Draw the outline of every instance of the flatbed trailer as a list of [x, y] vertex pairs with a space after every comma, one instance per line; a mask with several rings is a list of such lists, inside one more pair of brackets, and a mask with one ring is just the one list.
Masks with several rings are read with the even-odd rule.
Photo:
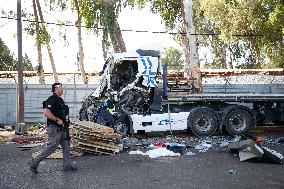
[[[253, 127], [265, 124], [269, 125], [284, 122], [284, 94], [251, 94], [239, 92], [238, 94], [216, 93], [212, 94], [206, 93], [196, 93], [198, 89], [191, 85], [189, 78], [179, 75], [175, 76], [168, 72], [165, 65], [160, 74], [160, 54], [158, 51], [138, 49], [136, 52], [114, 54], [108, 58], [104, 66], [102, 73], [100, 85], [84, 100], [80, 113], [80, 120], [86, 120], [112, 127], [119, 133], [124, 133], [128, 131], [131, 133], [165, 131], [174, 131], [189, 130], [199, 136], [206, 136], [211, 135], [216, 131], [225, 131], [232, 135], [238, 135], [246, 133]], [[113, 109], [111, 113], [107, 110]]]
[[154, 98], [151, 115], [142, 115], [134, 114], [130, 115], [132, 123], [130, 128], [133, 133], [143, 132], [164, 131], [169, 131], [191, 130], [195, 135], [202, 136], [212, 135], [216, 130], [220, 131], [224, 131], [232, 135], [238, 135], [243, 134], [249, 131], [249, 129], [258, 125], [272, 125], [284, 122], [284, 94], [246, 94], [242, 93], [234, 94], [225, 94], [221, 93], [213, 94], [205, 93], [201, 94], [173, 95], [168, 87], [167, 70], [164, 68], [163, 77], [163, 86], [160, 90], [158, 89]]
[[196, 94], [181, 96], [175, 95], [177, 96], [168, 96], [166, 101], [165, 99], [164, 101], [165, 103], [184, 102], [189, 102], [187, 103], [194, 102], [242, 102], [246, 103], [257, 102], [283, 102], [284, 100], [284, 94], [245, 94], [239, 93], [241, 94]]
[[226, 132], [232, 135], [238, 135], [243, 134], [249, 131], [249, 129], [258, 125], [271, 125], [284, 122], [284, 94], [205, 94], [193, 94], [195, 95], [179, 96], [169, 96], [161, 102], [161, 111], [152, 111], [151, 115], [144, 115], [134, 114], [130, 115], [132, 122], [131, 132], [135, 133], [144, 132], [169, 131], [184, 131], [189, 130], [199, 136], [205, 136], [212, 135], [217, 130]]

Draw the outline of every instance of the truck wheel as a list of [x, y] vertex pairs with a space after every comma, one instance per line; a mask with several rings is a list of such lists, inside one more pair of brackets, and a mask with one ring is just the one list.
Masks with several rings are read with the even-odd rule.
[[195, 135], [200, 136], [207, 136], [211, 135], [216, 131], [218, 124], [218, 120], [216, 116], [213, 112], [215, 112], [211, 109], [202, 107], [204, 108], [198, 108], [191, 111], [191, 113], [188, 118], [188, 126]]
[[253, 125], [253, 119], [249, 112], [246, 111], [241, 109], [234, 109], [226, 116], [225, 121], [225, 130], [231, 135], [240, 135], [245, 133], [249, 131], [249, 130]]

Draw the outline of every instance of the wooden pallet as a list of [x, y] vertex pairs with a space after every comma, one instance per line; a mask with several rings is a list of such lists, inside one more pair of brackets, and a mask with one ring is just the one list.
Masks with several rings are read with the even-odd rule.
[[95, 123], [88, 121], [79, 121], [77, 122], [73, 122], [70, 124], [74, 127], [77, 127], [79, 129], [86, 129], [92, 131], [97, 131], [101, 132], [101, 131], [105, 132], [109, 132], [114, 133], [114, 130], [112, 128], [108, 127]]
[[78, 142], [78, 146], [76, 146], [76, 148], [80, 148], [82, 149], [84, 148], [89, 150], [92, 151], [99, 153], [106, 154], [114, 154], [119, 153], [119, 149], [118, 147], [116, 148], [112, 148], [98, 145], [94, 144], [92, 144], [84, 142]]
[[98, 141], [91, 140], [86, 138], [79, 138], [80, 142], [83, 142], [96, 145], [109, 148], [116, 149], [118, 148], [118, 146], [113, 144], [109, 144]]
[[87, 132], [80, 132], [77, 134], [82, 135], [91, 136], [97, 138], [107, 139], [112, 140], [116, 140], [118, 137], [118, 135], [112, 135], [102, 134]]
[[85, 135], [77, 135], [73, 137], [79, 138], [91, 140], [105, 142], [103, 143], [108, 143], [116, 141], [116, 138], [106, 138], [99, 136], [91, 135], [87, 135], [83, 134]]
[[95, 138], [103, 138], [108, 139], [115, 140], [120, 137], [119, 136], [119, 135], [115, 133], [102, 133], [104, 132], [100, 133], [87, 131], [77, 130], [74, 131], [73, 129], [72, 132], [70, 132], [72, 136], [76, 136], [80, 135], [91, 136]]
[[109, 135], [113, 135], [115, 134], [113, 130], [111, 131], [113, 132], [111, 132], [107, 130], [94, 128], [95, 129], [87, 129], [82, 127], [78, 128], [77, 126], [77, 128], [79, 132], [94, 133]]
[[91, 153], [89, 154], [102, 155], [113, 155], [117, 154], [115, 152], [103, 151], [99, 150], [95, 148], [91, 148], [82, 146], [78, 147], [75, 147], [83, 151], [84, 152]]
[[78, 142], [79, 145], [87, 146], [92, 148], [103, 149], [102, 151], [105, 150], [116, 152], [118, 153], [119, 151], [118, 147], [113, 148], [113, 147], [102, 146], [97, 144], [93, 144], [85, 142]]
[[95, 137], [91, 135], [76, 135], [72, 137], [75, 139], [86, 139], [96, 141], [107, 143], [112, 143], [116, 140], [110, 139], [108, 139], [99, 137]]
[[119, 135], [115, 133], [113, 129], [108, 127], [97, 124], [92, 122], [84, 121], [78, 121], [80, 122], [75, 122], [71, 124], [71, 128], [72, 128], [70, 133], [72, 137], [74, 140], [74, 147], [75, 149], [84, 151], [89, 153], [103, 155], [113, 155], [120, 152], [120, 148], [118, 145], [114, 145], [113, 142], [117, 140], [119, 137]]

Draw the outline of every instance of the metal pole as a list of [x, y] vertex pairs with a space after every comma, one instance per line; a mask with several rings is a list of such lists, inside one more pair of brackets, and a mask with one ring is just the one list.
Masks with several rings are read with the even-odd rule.
[[168, 116], [170, 129], [170, 133], [172, 136], [172, 127], [171, 122], [170, 109], [170, 105], [168, 102]]
[[75, 121], [79, 121], [77, 119], [77, 97], [76, 99], [77, 94], [76, 91], [77, 91], [76, 87], [77, 89], [76, 79], [76, 75], [74, 72], [74, 100], [75, 114]]
[[167, 65], [163, 65], [163, 98], [166, 99], [167, 99], [168, 95], [168, 84], [167, 69]]
[[23, 70], [22, 51], [22, 29], [21, 10], [21, 0], [17, 0], [17, 28], [18, 46], [18, 99], [19, 97], [18, 104], [19, 102], [18, 111], [18, 118], [19, 134], [23, 134], [27, 131], [24, 131], [24, 97], [23, 78]]

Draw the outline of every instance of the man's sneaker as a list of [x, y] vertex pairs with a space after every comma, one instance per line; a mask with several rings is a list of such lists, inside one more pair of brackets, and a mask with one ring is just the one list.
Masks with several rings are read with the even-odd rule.
[[35, 174], [38, 174], [37, 167], [33, 165], [30, 165], [30, 171]]
[[72, 171], [77, 171], [77, 167], [71, 166], [70, 166], [63, 168], [62, 172], [63, 171], [65, 172]]

